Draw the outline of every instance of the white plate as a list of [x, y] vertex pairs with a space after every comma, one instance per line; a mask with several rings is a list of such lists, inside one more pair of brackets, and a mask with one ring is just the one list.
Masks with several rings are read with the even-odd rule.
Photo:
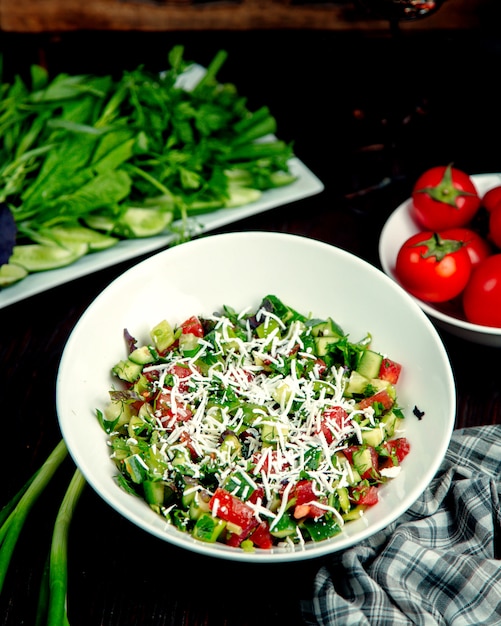
[[[176, 239], [171, 233], [145, 239], [121, 241], [110, 249], [85, 256], [69, 266], [53, 270], [30, 274], [20, 282], [0, 291], [0, 309], [16, 302], [65, 283], [138, 256], [166, 247]], [[192, 222], [198, 235], [277, 207], [320, 193], [324, 188], [323, 183], [296, 157], [289, 161], [290, 172], [298, 178], [295, 182], [285, 187], [269, 190], [263, 193], [260, 199], [254, 203], [231, 209], [223, 209], [194, 218]], [[182, 85], [187, 89], [206, 71], [200, 65], [194, 65], [183, 76]]]
[[[76, 325], [63, 352], [57, 379], [56, 404], [61, 431], [72, 457], [88, 482], [107, 503], [136, 525], [162, 540], [208, 556], [251, 562], [271, 562], [307, 559], [350, 547], [395, 521], [420, 495], [434, 476], [447, 449], [455, 420], [455, 386], [447, 354], [433, 324], [411, 298], [383, 272], [348, 252], [312, 239], [280, 233], [239, 232], [208, 236], [162, 251], [131, 268], [107, 287], [90, 306]], [[274, 294], [299, 311], [321, 317], [332, 316], [355, 342], [372, 332], [374, 349], [384, 352], [404, 365], [398, 388], [399, 403], [406, 415], [405, 434], [412, 445], [400, 475], [381, 488], [379, 503], [368, 510], [362, 519], [346, 526], [337, 537], [290, 551], [278, 548], [250, 553], [223, 545], [200, 542], [170, 526], [142, 500], [121, 490], [113, 479], [116, 472], [106, 441], [107, 437], [96, 419], [96, 409], [105, 407], [109, 399], [108, 392], [116, 382], [109, 370], [125, 353], [123, 329], [127, 329], [140, 343], [147, 343], [150, 329], [163, 318], [177, 324], [193, 314], [208, 315], [227, 304], [238, 310], [256, 306], [267, 294]], [[416, 406], [425, 413], [421, 420], [412, 413]]]
[[[379, 242], [379, 255], [382, 267], [386, 274], [398, 283], [395, 271], [395, 264], [399, 249], [408, 238], [423, 229], [415, 222], [411, 212], [412, 200], [409, 198], [392, 213], [382, 230]], [[426, 314], [440, 327], [457, 336], [472, 342], [495, 347], [501, 347], [501, 329], [483, 326], [470, 323], [465, 320], [447, 313], [447, 305], [441, 307], [413, 298]], [[501, 173], [475, 175], [471, 177], [478, 191], [481, 196], [490, 189], [501, 184]]]

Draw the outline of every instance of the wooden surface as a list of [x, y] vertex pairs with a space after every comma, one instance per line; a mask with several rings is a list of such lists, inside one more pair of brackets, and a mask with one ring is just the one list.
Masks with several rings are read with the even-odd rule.
[[[149, 31], [161, 31], [287, 29], [311, 29], [341, 31], [384, 31], [387, 27], [386, 21], [374, 18], [368, 19], [366, 14], [352, 2], [345, 0], [331, 2], [323, 0], [298, 2], [290, 0], [254, 0], [190, 2], [186, 0], [79, 0], [0, 0], [0, 29], [6, 32], [30, 33], [47, 32], [62, 32], [82, 30]], [[436, 29], [475, 29], [495, 19], [498, 10], [495, 0], [447, 0], [440, 11], [425, 21], [419, 20], [404, 25], [404, 29], [414, 31]]]
[[[228, 226], [220, 231], [260, 229], [301, 234], [337, 245], [379, 266], [377, 249], [380, 230], [389, 214], [408, 196], [416, 176], [427, 167], [452, 162], [469, 173], [501, 171], [499, 144], [501, 125], [495, 83], [500, 63], [500, 41], [483, 32], [391, 39], [306, 33], [271, 32], [217, 35], [191, 33], [181, 36], [70, 36], [51, 41], [43, 56], [51, 71], [92, 70], [144, 62], [157, 67], [172, 44], [184, 40], [190, 58], [204, 63], [222, 46], [230, 53], [221, 78], [234, 81], [253, 106], [268, 104], [278, 119], [278, 135], [295, 142], [296, 155], [326, 183], [324, 193]], [[119, 516], [89, 488], [85, 490], [70, 531], [68, 615], [72, 626], [270, 626], [303, 624], [299, 600], [311, 597], [314, 577], [323, 561], [318, 559], [296, 565], [254, 566], [210, 560], [175, 548], [146, 534]], [[54, 399], [59, 362], [65, 343], [83, 311], [108, 283], [136, 261], [129, 261], [0, 310], [0, 347], [2, 406], [2, 474], [1, 501], [14, 494], [60, 440]], [[17, 546], [0, 601], [1, 626], [34, 625], [38, 588], [57, 508], [74, 468], [69, 458], [32, 512]], [[465, 342], [440, 330], [457, 382], [457, 427], [501, 423], [500, 350]], [[40, 39], [8, 38], [7, 70], [25, 69], [29, 61], [40, 57]]]

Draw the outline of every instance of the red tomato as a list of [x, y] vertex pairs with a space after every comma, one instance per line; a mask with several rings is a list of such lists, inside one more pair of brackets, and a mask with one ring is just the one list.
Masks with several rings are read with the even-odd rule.
[[252, 508], [222, 488], [217, 488], [209, 503], [209, 507], [214, 515], [220, 519], [224, 520], [231, 523], [240, 528], [242, 532], [237, 535], [241, 541], [249, 534], [251, 530], [257, 526], [258, 522], [255, 517]]
[[380, 379], [387, 381], [396, 386], [401, 372], [402, 365], [386, 357], [384, 357], [380, 367], [379, 376]]
[[344, 408], [337, 406], [335, 407], [331, 407], [325, 410], [322, 415], [322, 420], [320, 426], [320, 431], [323, 433], [328, 444], [332, 444], [334, 437], [333, 433], [337, 430], [341, 430], [346, 424], [346, 421], [348, 417], [348, 414]]
[[416, 234], [407, 239], [399, 250], [396, 261], [396, 274], [403, 287], [414, 296], [422, 300], [433, 302], [445, 302], [454, 298], [460, 294], [466, 286], [472, 270], [470, 258], [466, 249], [460, 242], [453, 240], [444, 240], [436, 233], [425, 231]]
[[202, 325], [200, 321], [196, 316], [192, 316], [181, 324], [182, 334], [193, 334], [198, 337], [203, 337], [204, 335], [203, 329]]
[[358, 504], [368, 506], [372, 506], [378, 502], [378, 488], [375, 486], [362, 485], [358, 485], [350, 489], [353, 500]]
[[449, 165], [434, 167], [424, 172], [415, 183], [412, 194], [412, 210], [416, 219], [420, 225], [426, 229], [434, 231], [463, 226], [469, 223], [475, 215], [480, 207], [481, 200], [472, 179], [464, 172]]
[[386, 411], [393, 406], [394, 402], [386, 389], [382, 389], [371, 396], [363, 399], [359, 401], [359, 407], [362, 409], [369, 407], [376, 403], [380, 403]]
[[385, 442], [382, 446], [386, 449], [390, 456], [395, 456], [400, 464], [410, 451], [410, 444], [407, 438], [403, 437], [399, 438], [390, 440]]
[[490, 244], [477, 232], [469, 228], [461, 227], [463, 228], [457, 228], [445, 230], [439, 233], [443, 239], [451, 239], [461, 241], [468, 252], [472, 266], [476, 265], [482, 260], [491, 254], [492, 250]]
[[249, 539], [258, 547], [264, 549], [269, 549], [273, 547], [273, 540], [271, 534], [269, 530], [269, 525], [267, 521], [262, 521], [252, 533]]
[[501, 203], [501, 185], [493, 188], [487, 191], [483, 196], [481, 200], [481, 204], [486, 210], [490, 212], [497, 204]]
[[501, 204], [498, 206], [493, 208], [490, 212], [489, 217], [489, 236], [493, 243], [499, 248], [501, 248]]
[[463, 307], [467, 320], [472, 323], [492, 327], [496, 327], [501, 328], [501, 253], [492, 255], [484, 260], [474, 269], [471, 277], [462, 296], [463, 303]]
[[293, 516], [297, 519], [306, 517], [309, 518], [317, 518], [322, 516], [325, 514], [325, 510], [315, 504], [318, 499], [313, 490], [313, 483], [311, 480], [303, 479], [298, 482], [292, 492], [292, 496], [296, 499]]

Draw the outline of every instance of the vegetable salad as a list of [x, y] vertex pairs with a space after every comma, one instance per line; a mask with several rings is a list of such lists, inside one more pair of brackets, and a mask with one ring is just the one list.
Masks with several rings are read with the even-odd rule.
[[201, 541], [223, 543], [246, 550], [302, 546], [311, 541], [320, 541], [342, 532], [344, 524], [363, 515], [365, 509], [377, 503], [379, 486], [396, 476], [411, 446], [401, 432], [404, 416], [397, 399], [396, 386], [402, 365], [371, 349], [370, 334], [354, 344], [332, 318], [318, 319], [297, 312], [273, 295], [267, 295], [256, 310], [239, 312], [226, 305], [216, 314], [205, 317], [193, 316], [176, 326], [163, 319], [151, 331], [151, 342], [141, 346], [126, 329], [127, 356], [111, 368], [121, 385], [110, 391], [110, 403], [96, 414], [109, 436], [109, 443], [120, 486], [146, 500], [150, 507], [174, 526]]

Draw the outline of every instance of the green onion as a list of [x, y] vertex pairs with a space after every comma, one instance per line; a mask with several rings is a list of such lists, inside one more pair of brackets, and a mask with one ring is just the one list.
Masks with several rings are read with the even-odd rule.
[[16, 494], [12, 500], [3, 507], [0, 513], [0, 519], [2, 524], [0, 528], [0, 593], [1, 593], [9, 564], [18, 539], [26, 519], [31, 509], [68, 453], [65, 443], [62, 439], [38, 471], [30, 478], [20, 492]]
[[49, 584], [50, 590], [47, 626], [60, 626], [69, 624], [66, 611], [67, 599], [67, 585], [68, 579], [67, 560], [68, 540], [70, 524], [77, 504], [86, 482], [81, 472], [77, 469], [74, 474], [64, 497], [55, 522], [50, 553]]

